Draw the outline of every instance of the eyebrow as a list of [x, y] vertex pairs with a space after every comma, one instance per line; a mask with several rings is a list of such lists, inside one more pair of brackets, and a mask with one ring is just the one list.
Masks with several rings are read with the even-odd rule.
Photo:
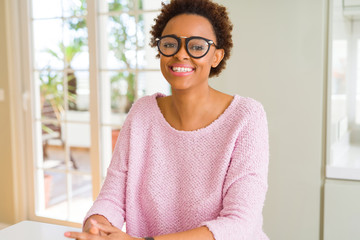
[[184, 39], [192, 37], [198, 37], [207, 39], [207, 38], [200, 36], [188, 36], [190, 37], [182, 36], [178, 36], [174, 34], [167, 34], [162, 36], [171, 36], [179, 38], [183, 38]]

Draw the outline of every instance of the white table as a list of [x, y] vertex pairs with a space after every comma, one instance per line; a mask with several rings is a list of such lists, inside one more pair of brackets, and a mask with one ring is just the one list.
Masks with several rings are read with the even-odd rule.
[[81, 229], [79, 228], [68, 227], [59, 225], [50, 224], [31, 221], [23, 221], [16, 224], [6, 228], [0, 231], [0, 240], [71, 240], [63, 236], [66, 231], [81, 231]]

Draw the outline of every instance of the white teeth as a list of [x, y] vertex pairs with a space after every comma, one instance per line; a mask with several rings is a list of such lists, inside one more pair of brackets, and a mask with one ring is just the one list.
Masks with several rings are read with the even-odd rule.
[[171, 69], [175, 72], [191, 72], [193, 69], [192, 68], [178, 67], [174, 67]]

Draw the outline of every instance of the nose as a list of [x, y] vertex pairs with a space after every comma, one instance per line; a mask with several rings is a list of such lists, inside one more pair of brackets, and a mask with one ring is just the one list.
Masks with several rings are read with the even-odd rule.
[[189, 54], [187, 53], [186, 48], [185, 39], [182, 39], [181, 45], [179, 51], [173, 56], [175, 57], [179, 59], [179, 60], [188, 59], [190, 58]]

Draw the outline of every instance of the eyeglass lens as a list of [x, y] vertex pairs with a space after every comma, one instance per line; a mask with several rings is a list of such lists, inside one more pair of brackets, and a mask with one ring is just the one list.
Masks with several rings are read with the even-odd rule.
[[[206, 40], [199, 38], [193, 38], [188, 41], [186, 47], [189, 54], [193, 57], [201, 57], [205, 55], [209, 49], [210, 45], [208, 44]], [[173, 37], [166, 37], [161, 39], [158, 46], [161, 53], [166, 56], [171, 56], [176, 54], [180, 48], [179, 43], [177, 39]]]

